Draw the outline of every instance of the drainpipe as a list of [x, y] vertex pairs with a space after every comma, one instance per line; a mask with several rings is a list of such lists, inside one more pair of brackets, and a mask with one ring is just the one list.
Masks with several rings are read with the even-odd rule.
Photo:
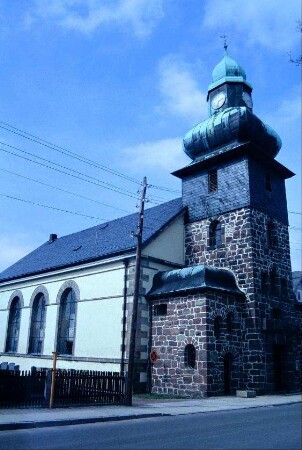
[[148, 354], [147, 367], [147, 392], [151, 394], [152, 386], [152, 364], [150, 359], [150, 355], [152, 347], [152, 302], [149, 300], [147, 300], [149, 304], [149, 328], [148, 345], [148, 349], [147, 356]]
[[128, 280], [127, 275], [129, 262], [127, 258], [124, 261], [124, 279], [123, 300], [123, 312], [122, 333], [122, 342], [121, 363], [121, 367], [120, 369], [122, 374], [124, 374], [125, 364], [125, 347], [126, 327], [126, 318], [127, 298], [127, 282]]

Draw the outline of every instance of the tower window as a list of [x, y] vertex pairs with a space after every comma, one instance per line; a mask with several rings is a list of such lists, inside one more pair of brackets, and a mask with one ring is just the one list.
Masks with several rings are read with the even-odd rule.
[[221, 334], [221, 324], [222, 320], [220, 316], [216, 316], [214, 320], [214, 335], [216, 339], [219, 339]]
[[268, 294], [268, 274], [266, 272], [262, 272], [261, 275], [261, 292], [264, 294]]
[[278, 242], [277, 241], [277, 233], [275, 225], [271, 222], [269, 222], [267, 228], [267, 242], [269, 247], [272, 248], [277, 247]]
[[273, 296], [278, 296], [279, 294], [279, 281], [276, 269], [273, 269], [270, 274], [270, 294]]
[[159, 304], [154, 306], [154, 316], [160, 316], [167, 315], [167, 304]]
[[228, 334], [232, 334], [233, 330], [234, 322], [233, 324], [234, 320], [234, 314], [231, 312], [230, 311], [227, 315], [226, 320], [227, 330]]
[[184, 353], [184, 358], [185, 366], [192, 368], [195, 368], [196, 362], [196, 352], [195, 347], [191, 344], [189, 344], [185, 346]]
[[222, 227], [220, 222], [219, 221], [215, 221], [211, 223], [209, 229], [209, 246], [212, 247], [218, 247], [222, 245]]
[[208, 192], [214, 192], [218, 190], [218, 176], [216, 168], [215, 170], [210, 171], [208, 174]]
[[272, 190], [272, 184], [271, 175], [267, 173], [265, 175], [265, 186], [266, 190], [271, 192]]
[[272, 311], [272, 316], [274, 320], [280, 320], [282, 317], [282, 312], [280, 308], [274, 307]]
[[286, 296], [287, 294], [287, 279], [285, 278], [281, 278], [281, 295]]

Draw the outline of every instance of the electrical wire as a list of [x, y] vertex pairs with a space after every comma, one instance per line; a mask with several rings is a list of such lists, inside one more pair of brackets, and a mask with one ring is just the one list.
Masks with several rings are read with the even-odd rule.
[[0, 167], [0, 170], [7, 173], [17, 176], [22, 178], [51, 188], [77, 197], [97, 203], [102, 205], [108, 207], [124, 212], [129, 213], [131, 213], [131, 211], [116, 207], [100, 201], [84, 196], [80, 194], [63, 189], [46, 183], [26, 176]]
[[[29, 155], [33, 157], [69, 171], [78, 174], [87, 178], [99, 182], [98, 186], [108, 189], [121, 194], [131, 196], [134, 198], [138, 198], [134, 193], [123, 188], [121, 188], [112, 184], [91, 176], [85, 174], [81, 172], [70, 168], [32, 153], [25, 150], [0, 141], [0, 145], [1, 144], [25, 154]], [[165, 201], [167, 200], [163, 198], [157, 196], [153, 196], [148, 198], [151, 203], [157, 204], [161, 203], [156, 200], [157, 199]], [[20, 156], [14, 152], [10, 152], [7, 150], [0, 148], [3, 151], [11, 154], [15, 156]], [[24, 158], [32, 162], [37, 162], [30, 159]], [[45, 167], [50, 168], [49, 166], [45, 165]], [[52, 169], [56, 170], [53, 167]], [[62, 172], [65, 173], [67, 172]]]
[[[34, 142], [44, 146], [65, 155], [102, 170], [131, 182], [141, 185], [141, 182], [127, 175], [117, 171], [99, 163], [67, 149], [56, 144], [54, 144], [42, 138], [40, 138], [32, 134], [11, 125], [5, 122], [0, 121], [0, 128]], [[176, 190], [156, 185], [151, 184], [147, 187], [161, 190], [166, 192], [177, 193], [181, 192]]]
[[80, 213], [55, 207], [28, 200], [16, 197], [6, 194], [0, 193], [0, 196], [11, 199], [35, 205], [36, 206], [42, 207], [58, 211], [75, 215], [90, 219], [106, 221], [106, 220], [101, 218]]
[[[41, 160], [65, 169], [65, 170], [62, 170], [48, 165], [17, 154], [17, 153], [10, 151], [6, 149], [0, 148], [0, 151], [10, 154], [23, 159], [42, 166], [56, 171], [75, 178], [88, 182], [97, 186], [105, 188], [117, 193], [133, 198], [138, 199], [138, 196], [131, 192], [126, 190], [122, 190], [122, 188], [115, 188], [115, 186], [111, 185], [93, 177], [91, 177], [73, 169], [69, 169], [69, 168], [48, 160], [44, 158], [39, 157], [33, 154], [9, 145], [10, 144], [5, 144], [22, 152], [29, 155]], [[69, 173], [65, 171], [66, 170], [73, 172], [74, 173]], [[89, 178], [87, 179], [81, 177], [83, 177]]]

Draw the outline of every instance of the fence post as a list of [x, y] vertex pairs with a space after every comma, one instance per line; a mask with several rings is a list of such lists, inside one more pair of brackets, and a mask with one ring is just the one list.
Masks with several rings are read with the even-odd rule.
[[52, 379], [52, 370], [50, 369], [46, 371], [45, 385], [45, 389], [44, 393], [45, 401], [45, 406], [49, 406], [50, 402], [51, 383]]
[[53, 408], [54, 398], [55, 390], [55, 386], [56, 368], [56, 364], [57, 360], [58, 352], [52, 352], [53, 354], [53, 365], [51, 382], [50, 397], [49, 404], [49, 408]]

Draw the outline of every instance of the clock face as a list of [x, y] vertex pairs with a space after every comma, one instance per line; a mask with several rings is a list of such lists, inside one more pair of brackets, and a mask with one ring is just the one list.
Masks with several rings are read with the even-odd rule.
[[225, 102], [226, 98], [226, 95], [222, 92], [221, 92], [214, 96], [214, 97], [211, 104], [212, 108], [216, 110], [217, 109], [221, 108]]
[[253, 105], [252, 99], [250, 95], [246, 92], [243, 92], [242, 97], [242, 98], [244, 102], [247, 106], [247, 107], [252, 109]]

